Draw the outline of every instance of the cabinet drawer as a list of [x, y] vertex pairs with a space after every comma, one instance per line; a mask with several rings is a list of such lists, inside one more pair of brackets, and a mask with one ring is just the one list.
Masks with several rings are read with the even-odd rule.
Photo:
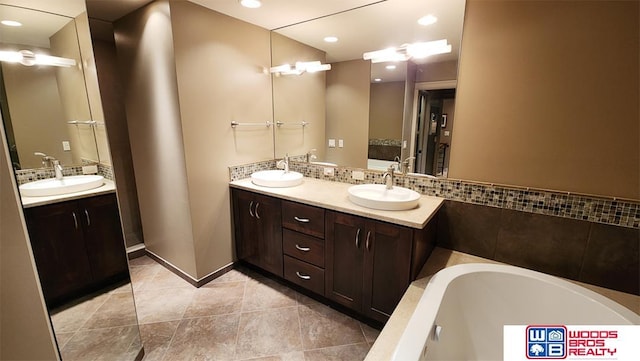
[[294, 202], [284, 201], [282, 204], [282, 221], [284, 227], [293, 230], [320, 238], [324, 238], [324, 216], [325, 210], [323, 209]]
[[285, 255], [284, 258], [284, 275], [285, 279], [320, 295], [324, 295], [324, 270], [315, 266]]
[[298, 259], [315, 265], [324, 269], [324, 240], [286, 229], [283, 229], [283, 250], [285, 254]]

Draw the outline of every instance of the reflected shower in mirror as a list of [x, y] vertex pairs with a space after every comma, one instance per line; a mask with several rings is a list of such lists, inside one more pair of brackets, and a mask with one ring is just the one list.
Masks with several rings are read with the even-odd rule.
[[[47, 197], [44, 201], [31, 197], [22, 197], [24, 217], [42, 291], [62, 360], [138, 360], [143, 354], [118, 207], [115, 193], [103, 190], [101, 194], [82, 198]], [[99, 162], [93, 119], [88, 98], [79, 39], [89, 39], [88, 33], [80, 37], [79, 32], [89, 30], [79, 26], [86, 17], [86, 12], [72, 18], [20, 7], [0, 5], [0, 20], [15, 20], [23, 26], [10, 27], [0, 24], [0, 105], [14, 170], [42, 167], [43, 153], [60, 161], [65, 166]]]
[[0, 26], [0, 70], [2, 110], [14, 169], [42, 168], [42, 157], [33, 153], [43, 153], [58, 160], [65, 166], [99, 162], [97, 147], [84, 79], [75, 21], [71, 18], [12, 6], [0, 5], [0, 12], [4, 19], [13, 19], [23, 26]]
[[[276, 77], [273, 82], [274, 116], [276, 120], [298, 107], [298, 112], [311, 114], [320, 117], [324, 114], [315, 133], [306, 133], [310, 128], [299, 130], [294, 140], [275, 129], [275, 155], [278, 159], [286, 154], [302, 155], [310, 149], [318, 149], [321, 160], [352, 167], [384, 169], [397, 158], [403, 160], [410, 157], [411, 171], [419, 170], [429, 174], [435, 171], [416, 166], [416, 151], [426, 151], [416, 146], [418, 103], [418, 90], [421, 85], [455, 80], [457, 76], [457, 61], [459, 56], [465, 0], [388, 0], [321, 18], [277, 29], [272, 32], [272, 56], [273, 66], [286, 62], [309, 61], [306, 55], [314, 51], [320, 53], [313, 60], [325, 59], [332, 66], [309, 88], [309, 74], [290, 77], [284, 87]], [[427, 50], [416, 51], [416, 46], [443, 39], [450, 48], [443, 53], [427, 56]], [[299, 99], [314, 100], [311, 104], [300, 105]], [[297, 55], [290, 44], [295, 44], [299, 51]], [[384, 50], [395, 47], [395, 52]], [[385, 55], [389, 56], [381, 58], [372, 55]], [[449, 141], [453, 135], [449, 128]]]

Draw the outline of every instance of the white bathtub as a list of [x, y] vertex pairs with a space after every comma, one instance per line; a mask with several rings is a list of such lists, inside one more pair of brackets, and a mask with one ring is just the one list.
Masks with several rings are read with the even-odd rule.
[[[503, 325], [557, 324], [574, 325], [640, 325], [640, 316], [611, 300], [585, 288], [559, 278], [513, 266], [488, 264], [463, 264], [446, 268], [434, 275], [427, 286], [395, 349], [392, 360], [397, 361], [430, 360], [503, 360]], [[438, 341], [433, 340], [436, 326], [442, 326]]]

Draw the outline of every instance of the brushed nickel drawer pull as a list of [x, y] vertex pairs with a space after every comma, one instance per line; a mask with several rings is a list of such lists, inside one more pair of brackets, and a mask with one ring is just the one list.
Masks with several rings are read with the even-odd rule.
[[295, 245], [296, 249], [297, 249], [301, 251], [306, 252], [310, 251], [310, 247], [302, 247], [297, 244]]
[[300, 218], [296, 216], [294, 216], [294, 219], [299, 222], [304, 223], [309, 223], [310, 221], [309, 219], [305, 218]]
[[311, 278], [311, 276], [302, 274], [300, 272], [296, 271], [296, 275], [300, 278], [304, 280], [310, 280]]
[[253, 217], [254, 217], [253, 210], [252, 212], [253, 204], [255, 202], [251, 201], [250, 200], [249, 210], [250, 216]]
[[366, 241], [366, 248], [368, 252], [370, 249], [370, 240], [371, 232], [370, 230], [367, 234]]
[[255, 215], [257, 219], [260, 219], [259, 212], [258, 214], [258, 209], [260, 205], [259, 201], [258, 203], [257, 201], [255, 208]]
[[90, 226], [91, 224], [91, 223], [88, 211], [85, 208], [84, 212], [87, 220], [87, 226]]
[[360, 231], [361, 231], [359, 227], [357, 230], [357, 232], [355, 238], [355, 242], [356, 248], [359, 248], [360, 241], [359, 239]]

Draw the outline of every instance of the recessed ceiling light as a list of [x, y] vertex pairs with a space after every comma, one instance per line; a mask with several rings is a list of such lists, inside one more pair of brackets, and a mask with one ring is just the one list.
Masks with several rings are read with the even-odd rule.
[[6, 26], [17, 27], [22, 26], [22, 23], [18, 22], [19, 21], [7, 20], [2, 20], [0, 23]]
[[384, 67], [389, 70], [394, 70], [396, 69], [396, 65], [390, 64], [392, 65], [388, 65]]
[[338, 41], [338, 38], [334, 36], [328, 36], [324, 38], [324, 40], [325, 42], [334, 43]]
[[261, 7], [262, 4], [260, 0], [239, 0], [240, 4], [245, 7], [248, 8], [252, 8], [252, 9]]
[[418, 24], [425, 26], [431, 25], [437, 22], [438, 18], [430, 14], [425, 16], [424, 16], [419, 19], [418, 20]]
[[380, 78], [375, 78], [374, 81], [376, 82], [380, 82], [383, 80]]

